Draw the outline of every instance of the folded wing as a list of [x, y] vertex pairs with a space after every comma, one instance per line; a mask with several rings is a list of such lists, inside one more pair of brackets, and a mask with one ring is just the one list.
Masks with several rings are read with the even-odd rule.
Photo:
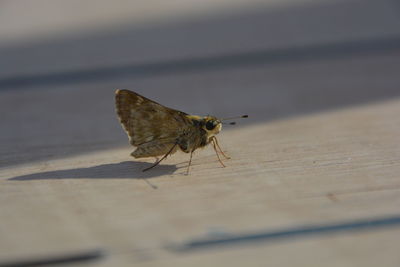
[[145, 144], [151, 144], [158, 145], [158, 143], [163, 144], [174, 144], [184, 129], [189, 124], [186, 113], [166, 107], [129, 90], [122, 89], [116, 91], [116, 109], [119, 119], [129, 138], [132, 145], [137, 146], [146, 146]]

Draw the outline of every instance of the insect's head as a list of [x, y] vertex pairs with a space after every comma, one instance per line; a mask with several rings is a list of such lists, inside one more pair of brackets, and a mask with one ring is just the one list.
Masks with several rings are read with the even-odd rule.
[[218, 134], [220, 131], [222, 127], [221, 121], [215, 117], [211, 116], [205, 116], [204, 119], [203, 129], [207, 131], [210, 134]]

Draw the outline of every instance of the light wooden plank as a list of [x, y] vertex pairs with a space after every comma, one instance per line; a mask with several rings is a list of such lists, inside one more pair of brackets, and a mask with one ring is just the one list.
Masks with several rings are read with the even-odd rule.
[[133, 161], [129, 156], [131, 148], [127, 146], [59, 159], [3, 168], [0, 174], [0, 232], [0, 259], [9, 259], [97, 248], [104, 249], [109, 255], [102, 263], [134, 263], [150, 266], [161, 264], [168, 266], [204, 265], [214, 263], [241, 266], [247, 262], [255, 266], [268, 262], [276, 266], [298, 265], [307, 266], [323, 262], [327, 266], [359, 265], [368, 266], [397, 266], [400, 260], [397, 250], [399, 229], [395, 228], [297, 239], [182, 254], [166, 249], [168, 244], [181, 244], [214, 232], [235, 233], [280, 229], [302, 225], [324, 224], [364, 218], [374, 218], [399, 214], [400, 200], [400, 120], [400, 101], [394, 100], [369, 105], [266, 123], [261, 123], [221, 133], [220, 142], [233, 158], [226, 162], [228, 168], [221, 168], [211, 149], [205, 149], [195, 154], [193, 167], [189, 176], [184, 175], [187, 155], [182, 153], [169, 158], [162, 166], [144, 174], [140, 170], [152, 161]]

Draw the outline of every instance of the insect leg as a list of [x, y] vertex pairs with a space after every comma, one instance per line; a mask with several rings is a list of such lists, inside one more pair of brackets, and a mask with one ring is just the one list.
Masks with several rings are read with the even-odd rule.
[[213, 137], [211, 140], [213, 144], [213, 148], [214, 148], [216, 154], [219, 161], [223, 167], [226, 167], [221, 160], [217, 150], [216, 143]]
[[214, 136], [212, 137], [212, 141], [214, 141], [220, 152], [226, 159], [232, 159], [224, 153], [219, 145], [217, 138]]
[[191, 167], [192, 157], [193, 151], [191, 151], [190, 156], [189, 164], [188, 165], [186, 175], [190, 174], [189, 173], [190, 165]]
[[177, 143], [175, 143], [172, 147], [161, 159], [156, 162], [151, 166], [142, 170], [143, 172], [148, 170], [151, 169], [156, 166], [170, 154], [174, 149], [177, 145]]

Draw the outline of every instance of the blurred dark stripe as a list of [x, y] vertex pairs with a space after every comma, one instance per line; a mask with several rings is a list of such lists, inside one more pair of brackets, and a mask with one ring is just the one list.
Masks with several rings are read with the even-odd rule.
[[123, 77], [136, 78], [160, 75], [229, 68], [258, 65], [264, 65], [282, 63], [290, 63], [300, 61], [318, 60], [343, 57], [368, 55], [373, 54], [384, 53], [392, 51], [400, 51], [400, 37], [396, 36], [391, 38], [381, 39], [375, 39], [346, 42], [303, 46], [270, 50], [265, 50], [230, 54], [208, 57], [189, 58], [177, 60], [109, 67], [55, 73], [38, 75], [23, 75], [0, 79], [0, 89], [13, 89], [25, 87], [74, 83], [107, 80]]
[[382, 228], [400, 226], [400, 216], [392, 216], [394, 217], [389, 217], [377, 219], [368, 219], [341, 223], [322, 226], [318, 225], [285, 229], [278, 231], [270, 231], [251, 234], [235, 235], [217, 239], [210, 238], [210, 239], [193, 240], [176, 247], [172, 247], [175, 251], [183, 252], [195, 250], [234, 245], [240, 245], [258, 242], [262, 242], [275, 241], [283, 239], [302, 237], [307, 237], [313, 235], [333, 234], [334, 233], [359, 231], [364, 230], [372, 230], [378, 228]]
[[96, 250], [74, 254], [57, 256], [52, 256], [40, 258], [36, 258], [24, 260], [18, 260], [6, 262], [0, 262], [0, 267], [25, 267], [42, 266], [62, 264], [79, 264], [93, 261], [98, 260], [104, 257], [104, 254], [102, 250]]

